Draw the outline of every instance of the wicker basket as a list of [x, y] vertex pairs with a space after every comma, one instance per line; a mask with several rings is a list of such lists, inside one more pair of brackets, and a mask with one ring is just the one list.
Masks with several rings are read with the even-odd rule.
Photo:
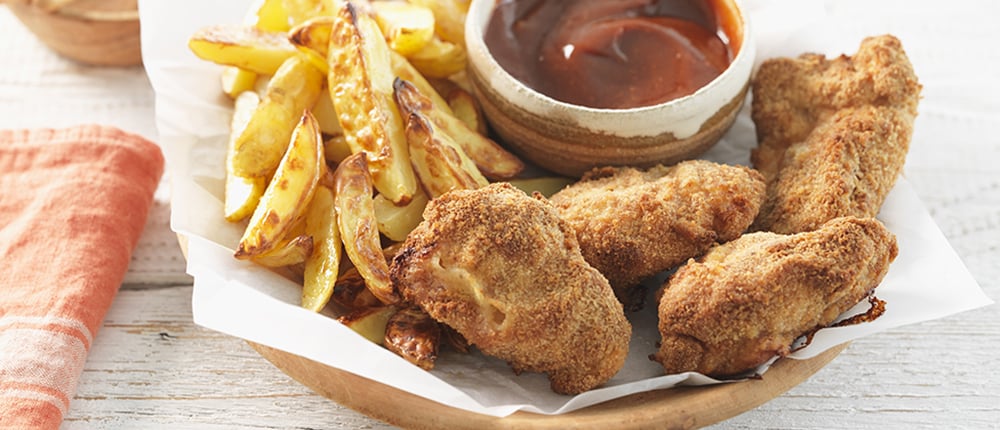
[[104, 66], [131, 66], [141, 64], [140, 27], [136, 0], [0, 0], [0, 3], [6, 4], [13, 14], [44, 43], [55, 51], [69, 58], [88, 64]]

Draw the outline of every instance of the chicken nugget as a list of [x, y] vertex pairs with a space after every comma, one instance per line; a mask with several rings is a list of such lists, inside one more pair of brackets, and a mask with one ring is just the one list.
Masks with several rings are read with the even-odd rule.
[[551, 197], [560, 214], [575, 230], [585, 259], [608, 279], [620, 300], [631, 310], [641, 307], [645, 290], [636, 286], [644, 279], [677, 266], [689, 259], [701, 255], [718, 242], [725, 242], [739, 237], [747, 228], [757, 214], [764, 196], [765, 185], [760, 173], [746, 167], [725, 165], [702, 160], [691, 160], [672, 166], [657, 166], [645, 171], [629, 168], [604, 168], [591, 171], [579, 182], [566, 188]]
[[831, 219], [842, 216], [872, 217], [876, 215], [902, 170], [911, 139], [921, 87], [899, 40], [891, 35], [866, 38], [853, 58], [843, 55], [831, 61], [818, 54], [805, 54], [796, 59], [786, 58], [771, 59], [763, 63], [753, 81], [752, 118], [756, 126], [759, 146], [751, 152], [751, 162], [767, 180], [767, 197], [757, 219], [751, 229], [784, 233], [792, 233], [811, 230]]
[[862, 300], [880, 283], [898, 252], [895, 237], [878, 221], [872, 218], [843, 217], [830, 221], [814, 231], [790, 235], [765, 232], [749, 233], [738, 239], [714, 248], [700, 259], [683, 265], [668, 281], [661, 292], [658, 311], [661, 346], [651, 358], [661, 363], [667, 375], [692, 371], [719, 378], [732, 377], [753, 369], [775, 356], [787, 356], [793, 342], [800, 336], [833, 323], [838, 316]]
[[547, 372], [554, 392], [576, 395], [608, 381], [624, 365], [631, 333], [631, 327], [607, 280], [584, 260], [574, 233], [544, 198], [533, 198], [503, 182], [476, 190], [451, 191], [432, 201], [425, 210], [423, 222], [410, 234], [392, 263], [390, 271], [393, 284], [407, 301], [417, 304], [434, 319], [451, 327], [484, 353], [506, 360], [517, 371]]

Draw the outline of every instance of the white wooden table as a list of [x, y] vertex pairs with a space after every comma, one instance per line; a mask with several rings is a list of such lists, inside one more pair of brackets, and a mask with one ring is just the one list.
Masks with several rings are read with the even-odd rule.
[[[243, 341], [195, 326], [191, 316], [191, 280], [184, 272], [184, 262], [168, 223], [170, 190], [165, 178], [124, 284], [95, 341], [65, 423], [64, 428], [315, 428], [319, 429], [392, 428], [312, 394], [256, 355]], [[856, 18], [844, 36], [892, 32], [902, 39], [926, 88], [906, 173], [944, 234], [989, 296], [1000, 298], [1000, 112], [1000, 58], [994, 26], [1000, 7], [993, 1], [914, 2], [897, 0], [873, 2], [856, 0], [831, 2], [830, 13]], [[938, 320], [906, 327], [856, 341], [832, 363], [804, 383], [764, 405], [716, 426], [722, 428], [1000, 428], [1000, 306], [992, 306]], [[142, 69], [96, 69], [69, 62], [46, 50], [4, 8], [0, 9], [0, 128], [57, 127], [93, 122], [111, 124], [156, 140], [153, 94]]]

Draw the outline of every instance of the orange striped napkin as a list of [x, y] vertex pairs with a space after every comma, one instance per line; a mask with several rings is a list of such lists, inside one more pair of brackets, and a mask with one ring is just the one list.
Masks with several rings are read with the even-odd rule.
[[133, 250], [144, 227], [153, 196], [163, 170], [163, 156], [156, 145], [142, 138], [113, 128], [92, 125], [55, 130], [0, 131], [0, 428], [58, 429], [67, 410], [94, 337], [127, 270]]

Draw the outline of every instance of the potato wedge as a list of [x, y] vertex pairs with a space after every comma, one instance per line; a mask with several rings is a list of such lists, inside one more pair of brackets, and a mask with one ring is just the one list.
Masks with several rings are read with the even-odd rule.
[[309, 205], [305, 220], [306, 234], [313, 239], [313, 251], [305, 262], [303, 288], [301, 299], [302, 307], [317, 312], [323, 309], [329, 301], [337, 283], [342, 251], [342, 243], [334, 203], [333, 190], [327, 187], [319, 186], [316, 191]]
[[284, 5], [284, 0], [263, 0], [256, 13], [256, 21], [255, 26], [261, 29], [271, 31], [286, 31], [290, 28], [289, 17], [286, 9]]
[[376, 307], [364, 308], [356, 310], [338, 318], [337, 320], [370, 341], [381, 346], [385, 338], [386, 327], [389, 319], [398, 310], [393, 306], [378, 306]]
[[351, 2], [344, 2], [334, 15], [328, 59], [330, 68], [329, 79], [329, 90], [347, 141], [353, 152], [362, 152], [366, 154], [375, 186], [379, 191], [396, 204], [406, 204], [417, 190], [417, 181], [409, 162], [408, 150], [401, 117], [393, 98], [392, 82], [394, 78], [390, 61], [389, 49], [375, 21], [368, 15], [357, 12]]
[[251, 258], [252, 261], [263, 266], [275, 268], [282, 267], [291, 266], [304, 263], [314, 251], [314, 243], [312, 237], [305, 235], [301, 235], [292, 238], [291, 240], [284, 241], [271, 250], [262, 254], [256, 255]]
[[501, 147], [495, 142], [471, 130], [460, 120], [440, 109], [436, 109], [433, 103], [411, 84], [401, 80], [397, 80], [395, 85], [397, 102], [401, 110], [408, 114], [417, 112], [428, 119], [439, 129], [461, 147], [466, 155], [473, 160], [484, 176], [496, 180], [504, 180], [514, 177], [524, 169], [524, 163], [518, 158]]
[[343, 135], [343, 130], [339, 123], [336, 111], [328, 94], [321, 94], [311, 109], [311, 111], [316, 118], [322, 132], [328, 135]]
[[246, 91], [253, 91], [256, 82], [258, 74], [247, 70], [244, 70], [234, 66], [224, 66], [220, 78], [223, 92], [235, 100], [240, 94]]
[[409, 3], [401, 2], [390, 2], [386, 1], [371, 3], [376, 13], [376, 20], [387, 40], [389, 48], [396, 52], [405, 55], [416, 53], [433, 39], [435, 31], [435, 18], [433, 12], [427, 8]]
[[487, 186], [488, 182], [473, 162], [465, 153], [446, 133], [435, 128], [431, 122], [419, 112], [410, 112], [406, 125], [407, 138], [410, 145], [411, 162], [424, 190], [431, 199], [456, 189], [475, 189]]
[[405, 240], [407, 235], [423, 220], [422, 213], [429, 200], [426, 194], [418, 191], [406, 206], [397, 206], [380, 194], [374, 197], [374, 207], [379, 231], [389, 239], [398, 242]]
[[364, 279], [368, 288], [382, 303], [395, 304], [401, 300], [391, 285], [388, 273], [388, 265], [383, 257], [374, 209], [372, 181], [367, 164], [365, 153], [357, 153], [342, 161], [334, 173], [335, 191], [335, 207], [338, 214], [338, 222], [346, 253]]
[[435, 37], [419, 51], [407, 56], [412, 65], [424, 75], [433, 78], [446, 78], [466, 69], [467, 57], [464, 47], [451, 42], [444, 41], [439, 38]]
[[400, 309], [389, 318], [386, 325], [383, 344], [386, 348], [412, 363], [425, 370], [433, 369], [439, 350], [441, 338], [441, 331], [438, 323], [422, 310], [414, 307]]
[[246, 259], [266, 253], [276, 247], [296, 225], [312, 198], [320, 178], [325, 169], [319, 128], [312, 116], [306, 110], [299, 123], [295, 128], [291, 140], [274, 176], [270, 182], [252, 216], [235, 253], [236, 258]]
[[330, 15], [333, 4], [332, 0], [283, 0], [283, 6], [293, 26], [318, 16], [323, 16]]
[[203, 28], [197, 31], [189, 40], [188, 46], [194, 54], [200, 58], [220, 64], [231, 66], [261, 74], [274, 74], [285, 61], [296, 55], [297, 49], [289, 41], [285, 32], [266, 31], [250, 26], [217, 25]]
[[510, 184], [530, 195], [534, 192], [538, 192], [547, 198], [550, 197], [567, 186], [575, 182], [573, 179], [562, 177], [541, 177], [539, 178], [509, 180]]
[[345, 136], [342, 134], [333, 136], [325, 142], [325, 153], [327, 161], [338, 163], [345, 159], [352, 154], [351, 149], [348, 145]]
[[318, 16], [300, 23], [289, 31], [289, 41], [294, 45], [325, 74], [328, 74], [329, 66], [326, 59], [329, 47], [330, 35], [332, 24], [332, 16]]
[[[303, 112], [314, 105], [318, 97], [322, 92], [323, 74], [307, 60], [299, 56], [293, 56], [287, 60], [270, 80], [261, 102], [243, 133], [239, 137], [235, 147], [233, 166], [235, 172], [241, 176], [252, 177], [267, 177], [273, 172], [289, 143], [293, 130], [300, 121]], [[310, 115], [311, 121], [315, 122], [314, 116]]]
[[470, 129], [484, 136], [488, 133], [486, 121], [479, 103], [473, 95], [457, 86], [445, 97], [455, 117], [459, 119]]
[[432, 11], [435, 17], [435, 32], [443, 39], [464, 48], [465, 44], [465, 21], [468, 8], [468, 2], [461, 0], [409, 0], [410, 3], [428, 8]]
[[392, 70], [396, 77], [407, 81], [414, 85], [420, 93], [429, 98], [434, 107], [451, 114], [451, 109], [447, 102], [427, 79], [403, 56], [393, 51], [391, 55]]
[[352, 267], [339, 276], [336, 281], [332, 293], [331, 300], [338, 305], [350, 311], [378, 306], [383, 304], [376, 298], [367, 287], [363, 278], [356, 268]]
[[232, 222], [241, 221], [253, 213], [267, 185], [265, 178], [241, 176], [234, 171], [233, 161], [237, 139], [243, 133], [260, 101], [259, 97], [254, 91], [244, 91], [235, 99], [233, 117], [231, 123], [231, 132], [227, 152], [226, 168], [227, 172], [224, 191], [224, 215], [226, 220]]

